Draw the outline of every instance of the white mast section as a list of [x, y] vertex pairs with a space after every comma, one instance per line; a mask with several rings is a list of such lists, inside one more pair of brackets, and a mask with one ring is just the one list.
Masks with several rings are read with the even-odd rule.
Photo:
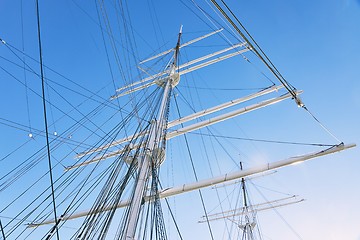
[[158, 154], [153, 153], [159, 150], [162, 151], [159, 147], [166, 147], [158, 145], [162, 141], [164, 130], [167, 121], [166, 116], [166, 110], [168, 106], [170, 97], [170, 92], [173, 86], [173, 81], [179, 81], [179, 76], [176, 72], [177, 60], [180, 44], [180, 39], [182, 32], [182, 25], [179, 32], [177, 44], [175, 50], [173, 61], [170, 71], [168, 73], [168, 77], [163, 85], [164, 89], [162, 101], [159, 110], [157, 118], [152, 120], [152, 124], [148, 141], [145, 149], [145, 156], [138, 160], [139, 171], [134, 192], [129, 208], [129, 214], [126, 220], [126, 226], [125, 231], [122, 236], [122, 240], [135, 240], [136, 233], [139, 217], [141, 213], [142, 203], [146, 187], [146, 184], [150, 176], [149, 175], [151, 164], [157, 164], [160, 160]]
[[143, 196], [144, 191], [146, 182], [147, 182], [149, 171], [151, 161], [153, 161], [153, 151], [157, 149], [157, 144], [160, 140], [159, 136], [161, 136], [160, 132], [161, 132], [164, 126], [165, 109], [169, 100], [169, 93], [171, 86], [170, 80], [168, 80], [165, 87], [162, 101], [160, 109], [158, 118], [152, 122], [152, 126], [150, 134], [150, 139], [148, 143], [147, 148], [145, 155], [139, 163], [139, 172], [136, 186], [134, 196], [130, 204], [129, 215], [127, 227], [123, 236], [123, 240], [134, 240], [136, 232], [138, 219], [140, 214]]
[[[241, 170], [216, 177], [188, 184], [184, 184], [176, 187], [166, 189], [160, 192], [159, 195], [160, 198], [164, 198], [176, 195], [183, 193], [192, 191], [211, 186], [218, 184], [223, 183], [242, 178], [252, 176], [252, 175], [268, 171], [278, 169], [283, 167], [300, 163], [320, 157], [338, 152], [355, 147], [357, 144], [348, 144], [346, 145], [342, 143], [324, 150], [312, 153], [289, 158], [287, 159], [269, 163], [250, 168], [245, 170]], [[65, 216], [61, 219], [68, 220], [83, 217], [89, 215], [91, 211], [84, 211]], [[34, 227], [42, 225], [54, 223], [54, 219], [48, 220], [41, 223], [34, 223], [29, 225], [30, 227]], [[130, 200], [125, 201], [121, 201], [115, 208], [119, 208], [130, 205]], [[107, 211], [113, 209], [113, 206], [109, 206], [98, 211], [99, 212]], [[153, 200], [154, 196], [145, 196], [143, 201], [149, 201]]]

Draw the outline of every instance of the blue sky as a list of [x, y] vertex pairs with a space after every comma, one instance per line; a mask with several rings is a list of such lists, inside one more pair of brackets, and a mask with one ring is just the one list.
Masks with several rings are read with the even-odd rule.
[[[302, 98], [309, 109], [335, 136], [346, 143], [360, 143], [360, 82], [360, 2], [355, 0], [323, 1], [277, 1], [228, 1], [230, 5], [242, 22], [287, 80], [297, 88], [304, 90]], [[259, 180], [259, 184], [302, 196], [308, 200], [303, 203], [278, 210], [281, 214], [303, 239], [340, 239], [359, 240], [360, 195], [358, 188], [360, 164], [359, 159], [360, 150], [356, 148], [345, 152], [311, 162], [283, 169], [273, 176]], [[114, 84], [118, 87], [123, 85], [120, 72], [114, 71], [114, 83], [110, 74], [94, 5], [71, 0], [58, 2], [40, 1], [44, 58], [44, 63], [93, 92], [103, 89], [99, 93], [103, 98], [107, 98], [114, 93]], [[143, 2], [128, 2], [131, 14], [138, 60], [146, 58], [159, 49], [164, 50], [173, 47], [180, 24], [184, 25], [183, 41], [187, 41], [209, 31], [207, 24], [195, 22], [196, 18], [181, 3], [169, 1]], [[293, 137], [300, 141], [335, 142], [305, 111], [297, 108], [293, 102], [287, 101], [278, 108], [261, 110], [261, 114], [247, 115], [235, 122], [248, 137], [264, 138], [263, 132], [270, 131], [270, 139], [290, 141]], [[25, 87], [0, 68], [1, 90], [1, 118], [17, 122], [34, 128], [43, 129], [41, 101], [32, 91], [28, 90], [28, 101], [25, 96]], [[230, 60], [226, 65], [222, 63], [221, 73], [212, 68], [193, 77], [183, 78], [178, 88], [186, 94], [189, 86], [212, 87], [251, 87], [269, 83], [245, 63], [239, 64], [234, 60]], [[5, 1], [0, 1], [0, 37], [16, 48], [22, 49], [20, 1]], [[244, 160], [250, 165], [256, 162], [273, 161], [298, 152], [285, 146], [271, 146], [260, 144], [249, 147]], [[35, 5], [33, 1], [24, 1], [23, 13], [25, 52], [34, 58], [38, 58], [36, 35]], [[267, 239], [295, 239], [293, 234], [274, 212], [259, 215], [262, 229]], [[0, 152], [2, 156], [29, 139], [27, 131], [19, 131], [1, 124]], [[204, 108], [228, 99], [239, 93], [214, 91], [211, 98], [199, 89], [193, 100], [200, 101]], [[0, 66], [14, 75], [24, 84], [24, 72], [1, 58]], [[46, 75], [50, 79], [89, 96], [89, 93], [47, 70]], [[53, 103], [65, 112], [73, 108], [50, 89], [49, 96]], [[52, 86], [76, 105], [85, 99], [52, 83]], [[40, 79], [27, 72], [27, 85], [40, 93]], [[51, 126], [50, 132], [58, 131], [60, 135], [73, 120], [65, 119]], [[20, 62], [5, 46], [0, 45], [0, 57]], [[184, 49], [183, 60], [189, 59], [205, 48], [195, 48]], [[29, 143], [28, 150], [42, 146], [43, 138], [39, 136]], [[52, 107], [52, 121], [61, 117], [63, 113]], [[11, 169], [11, 162], [3, 160], [1, 169]], [[183, 202], [191, 201], [196, 197], [193, 193], [183, 197]], [[38, 71], [38, 65], [27, 59], [28, 64]], [[182, 170], [190, 178], [194, 176], [186, 172], [189, 168], [184, 166]], [[231, 129], [220, 130], [230, 135], [234, 135]], [[81, 111], [87, 112], [91, 107], [80, 107]], [[185, 230], [185, 236], [190, 236], [193, 232]], [[81, 117], [81, 113], [74, 113], [73, 117]], [[176, 142], [170, 144], [177, 151]], [[119, 36], [117, 41], [127, 40]], [[259, 125], [253, 125], [254, 121], [260, 121]], [[238, 75], [229, 75], [234, 70]], [[212, 75], [216, 80], [207, 80]], [[114, 58], [110, 57], [114, 68]], [[5, 171], [0, 169], [0, 176]]]

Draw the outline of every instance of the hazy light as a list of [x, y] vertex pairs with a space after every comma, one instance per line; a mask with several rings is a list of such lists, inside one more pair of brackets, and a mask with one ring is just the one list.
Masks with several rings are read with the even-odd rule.
[[302, 163], [304, 161], [296, 161], [296, 162], [289, 164], [292, 165], [297, 165]]

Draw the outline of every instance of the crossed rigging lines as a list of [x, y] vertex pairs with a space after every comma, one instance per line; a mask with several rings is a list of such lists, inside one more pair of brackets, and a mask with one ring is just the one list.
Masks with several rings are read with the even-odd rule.
[[[107, 232], [107, 228], [105, 227], [100, 231], [105, 234]], [[109, 221], [109, 223], [112, 218], [112, 216], [108, 216], [107, 218]], [[158, 212], [158, 207], [155, 207], [157, 210]], [[94, 229], [98, 230], [99, 229], [94, 228], [93, 230], [96, 230]], [[52, 169], [50, 166], [50, 171]], [[25, 66], [25, 61], [24, 64]], [[44, 95], [43, 98], [44, 100]], [[219, 135], [218, 137], [220, 137]], [[155, 176], [154, 174], [153, 176]], [[111, 214], [113, 214], [112, 212]], [[106, 224], [105, 226], [107, 226]], [[114, 49], [114, 51], [115, 51], [115, 50]], [[108, 59], [108, 61], [109, 61], [109, 60]], [[42, 65], [42, 64], [41, 63], [41, 65]], [[24, 68], [25, 70], [25, 67]], [[114, 80], [114, 79], [113, 78], [113, 80]], [[75, 108], [75, 107], [74, 106], [74, 108]], [[87, 118], [87, 120], [88, 120], [88, 119]], [[100, 130], [100, 127], [99, 128]], [[46, 127], [46, 129], [47, 129], [47, 128]], [[223, 137], [223, 136], [222, 135], [222, 137]], [[279, 143], [280, 143], [280, 142], [279, 141]], [[130, 168], [129, 167], [129, 169], [130, 169]], [[116, 171], [117, 171], [117, 170], [116, 169]], [[131, 175], [131, 174], [130, 173], [130, 175]], [[156, 186], [157, 186], [157, 185], [156, 184]], [[56, 220], [56, 217], [55, 218]], [[161, 226], [160, 227], [161, 229]], [[90, 230], [89, 229], [89, 231], [90, 231]], [[91, 229], [91, 231], [92, 231], [92, 230]]]

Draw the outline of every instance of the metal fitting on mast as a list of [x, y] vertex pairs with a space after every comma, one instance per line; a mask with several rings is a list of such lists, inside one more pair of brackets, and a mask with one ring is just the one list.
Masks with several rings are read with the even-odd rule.
[[178, 58], [179, 56], [180, 42], [182, 33], [182, 29], [183, 25], [181, 25], [180, 28], [178, 36], [178, 40], [175, 49], [174, 56], [174, 60], [172, 64], [169, 76], [168, 81], [170, 81], [172, 88], [176, 86], [179, 83], [180, 79], [180, 74], [176, 72]]

